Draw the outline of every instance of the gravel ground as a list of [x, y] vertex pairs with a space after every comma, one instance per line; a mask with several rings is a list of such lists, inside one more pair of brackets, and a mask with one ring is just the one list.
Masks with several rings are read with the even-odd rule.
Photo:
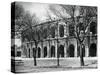
[[81, 67], [83, 66], [80, 66], [80, 58], [60, 58], [60, 63], [59, 61], [60, 65], [61, 66], [57, 66], [57, 59], [56, 58], [54, 59], [37, 59], [37, 66], [34, 66], [34, 59], [33, 58], [31, 59], [25, 59], [24, 58], [23, 63], [20, 64], [19, 62], [18, 64], [16, 63], [15, 69], [16, 67], [16, 72], [19, 73], [34, 72], [41, 72], [56, 71], [60, 71], [71, 70], [75, 69], [73, 70], [78, 69], [92, 69], [97, 68], [97, 58], [90, 57], [88, 58], [84, 58], [85, 66]]

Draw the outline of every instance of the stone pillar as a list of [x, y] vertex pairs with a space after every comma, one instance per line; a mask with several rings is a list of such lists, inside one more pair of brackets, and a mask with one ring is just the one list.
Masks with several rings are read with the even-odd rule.
[[29, 58], [31, 58], [31, 44], [29, 44]]
[[30, 58], [32, 58], [32, 52], [33, 52], [31, 47], [30, 52]]
[[66, 25], [64, 25], [64, 37], [66, 37], [67, 36]]
[[74, 54], [76, 58], [77, 56], [77, 42], [75, 45], [75, 53]]
[[58, 23], [57, 35], [59, 38], [60, 36], [59, 33], [60, 35], [59, 29], [60, 25]]
[[49, 54], [50, 50], [49, 52], [50, 48], [49, 45], [49, 41], [45, 42], [47, 43], [47, 58], [49, 58], [50, 54], [49, 56], [50, 52]]
[[69, 36], [69, 28], [67, 23], [66, 28], [66, 35]]
[[51, 57], [51, 41], [49, 41], [48, 45], [49, 43], [49, 57]]
[[57, 59], [57, 42], [55, 42], [55, 56]]
[[44, 51], [43, 42], [41, 42], [41, 58], [45, 57], [44, 56]]
[[33, 50], [32, 47], [33, 48], [33, 44], [32, 42], [32, 46], [31, 48], [31, 43], [30, 45], [31, 49], [30, 47], [30, 58], [34, 57], [33, 56]]
[[64, 56], [66, 59], [67, 55], [67, 45], [65, 41], [64, 48]]
[[26, 56], [27, 59], [28, 57], [28, 44], [26, 42], [26, 46], [27, 50], [25, 51], [27, 51]]
[[88, 46], [85, 46], [85, 56], [88, 57], [89, 55], [89, 50]]

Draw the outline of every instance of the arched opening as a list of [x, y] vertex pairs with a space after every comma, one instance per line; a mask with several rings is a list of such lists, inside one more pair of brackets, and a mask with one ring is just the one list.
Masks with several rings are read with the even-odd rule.
[[44, 57], [48, 56], [47, 55], [47, 47], [44, 47]]
[[35, 48], [33, 48], [33, 58], [35, 55]]
[[47, 28], [44, 28], [43, 31], [44, 34], [42, 35], [45, 40], [48, 36], [48, 34], [47, 30], [48, 32]]
[[55, 57], [55, 46], [51, 46], [51, 57]]
[[37, 57], [40, 58], [41, 56], [41, 48], [39, 46], [37, 52]]
[[59, 29], [59, 33], [60, 37], [63, 37], [64, 35], [64, 29], [63, 25], [60, 25]]
[[55, 27], [51, 27], [51, 37], [54, 38], [55, 38]]
[[30, 57], [30, 47], [29, 49], [29, 59]]
[[62, 45], [60, 45], [59, 50], [59, 57], [64, 57], [64, 46]]
[[97, 47], [95, 43], [94, 43], [90, 45], [89, 54], [89, 56], [93, 57], [96, 56], [97, 51]]
[[21, 51], [17, 51], [17, 57], [21, 57]]
[[97, 32], [97, 24], [94, 22], [93, 21], [90, 25], [90, 32], [92, 32], [92, 34], [96, 34]]
[[68, 51], [69, 57], [74, 57], [74, 45], [72, 44], [70, 45], [69, 46], [69, 50]]

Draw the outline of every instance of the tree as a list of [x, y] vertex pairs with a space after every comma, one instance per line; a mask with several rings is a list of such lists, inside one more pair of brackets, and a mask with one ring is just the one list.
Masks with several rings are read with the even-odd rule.
[[[16, 2], [15, 2], [11, 4], [11, 35], [12, 33], [11, 38], [15, 38], [16, 34], [17, 34], [15, 28], [16, 29], [15, 27], [17, 23], [19, 26], [16, 27], [22, 26], [20, 24], [21, 21], [20, 21], [23, 16], [25, 11], [24, 10], [22, 6], [23, 5], [16, 4]], [[18, 23], [18, 21], [19, 21], [19, 22]], [[17, 36], [18, 36], [19, 35], [17, 35]]]
[[36, 54], [38, 41], [39, 41], [41, 36], [40, 36], [38, 27], [33, 27], [33, 26], [38, 24], [39, 22], [35, 14], [31, 15], [30, 14], [29, 12], [25, 12], [22, 6], [18, 5], [15, 5], [15, 14], [16, 12], [15, 19], [15, 32], [19, 34], [17, 35], [21, 34], [21, 36], [23, 43], [27, 38], [27, 41], [31, 43], [31, 50], [32, 48], [32, 41], [35, 42], [35, 49], [34, 53], [35, 51], [34, 55], [35, 53], [34, 58], [34, 65], [36, 66], [37, 65], [36, 60]]
[[[62, 8], [62, 12], [63, 10], [67, 12], [63, 12], [69, 14], [72, 21], [71, 20], [71, 24], [74, 26], [73, 33], [74, 31], [74, 35], [77, 40], [78, 42], [79, 40], [80, 48], [80, 62], [81, 66], [84, 66], [84, 62], [83, 55], [82, 46], [84, 41], [86, 37], [84, 36], [86, 36], [88, 32], [88, 28], [92, 20], [92, 17], [97, 15], [97, 8], [95, 7], [84, 6], [80, 7], [82, 6], [68, 5], [60, 5]], [[61, 12], [54, 8], [56, 7], [52, 6], [54, 5], [50, 6], [50, 10], [57, 16], [63, 18], [61, 19], [65, 19], [65, 18], [62, 14]], [[83, 18], [83, 24], [81, 24], [79, 19], [82, 18]], [[77, 10], [79, 13], [80, 14], [77, 14]], [[68, 18], [67, 16], [66, 18]]]
[[[83, 20], [83, 24], [81, 24], [83, 26], [80, 26], [80, 24], [79, 22], [76, 27], [76, 31], [77, 37], [80, 43], [80, 56], [81, 66], [84, 66], [83, 53], [82, 49], [82, 45], [86, 37], [84, 36], [88, 35], [89, 31], [90, 24], [93, 20], [94, 19], [92, 18], [97, 16], [97, 7], [83, 6], [81, 6], [80, 9], [80, 13], [82, 16]], [[77, 30], [80, 29], [79, 31]]]
[[31, 44], [31, 50], [32, 48], [32, 40], [35, 44], [34, 57], [34, 66], [36, 66], [37, 65], [36, 60], [36, 56], [37, 46], [40, 40], [41, 40], [41, 36], [39, 27], [35, 27], [33, 26], [38, 24], [38, 23], [35, 13], [32, 17], [28, 12], [24, 17], [23, 22], [24, 25], [26, 25], [25, 28], [24, 33], [22, 33], [23, 40], [25, 37]]

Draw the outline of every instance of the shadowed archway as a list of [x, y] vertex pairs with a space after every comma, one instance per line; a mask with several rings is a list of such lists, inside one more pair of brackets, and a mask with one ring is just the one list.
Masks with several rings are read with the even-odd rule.
[[69, 48], [68, 51], [69, 57], [74, 57], [74, 45], [72, 43], [70, 46], [69, 44]]
[[39, 46], [37, 52], [37, 57], [40, 58], [41, 56], [41, 48]]
[[94, 43], [93, 42], [90, 46], [89, 52], [89, 56], [92, 57], [96, 56], [97, 50], [97, 45]]
[[65, 46], [61, 45], [59, 47], [59, 57], [64, 57], [64, 47]]
[[29, 51], [29, 59], [30, 57], [30, 48], [28, 49]]
[[55, 46], [51, 46], [51, 57], [55, 57]]
[[47, 57], [47, 47], [44, 47], [44, 57]]
[[35, 48], [31, 49], [33, 50], [33, 58], [35, 55]]
[[96, 34], [97, 32], [97, 23], [93, 22], [91, 22], [90, 27], [90, 32], [92, 32], [92, 34]]

